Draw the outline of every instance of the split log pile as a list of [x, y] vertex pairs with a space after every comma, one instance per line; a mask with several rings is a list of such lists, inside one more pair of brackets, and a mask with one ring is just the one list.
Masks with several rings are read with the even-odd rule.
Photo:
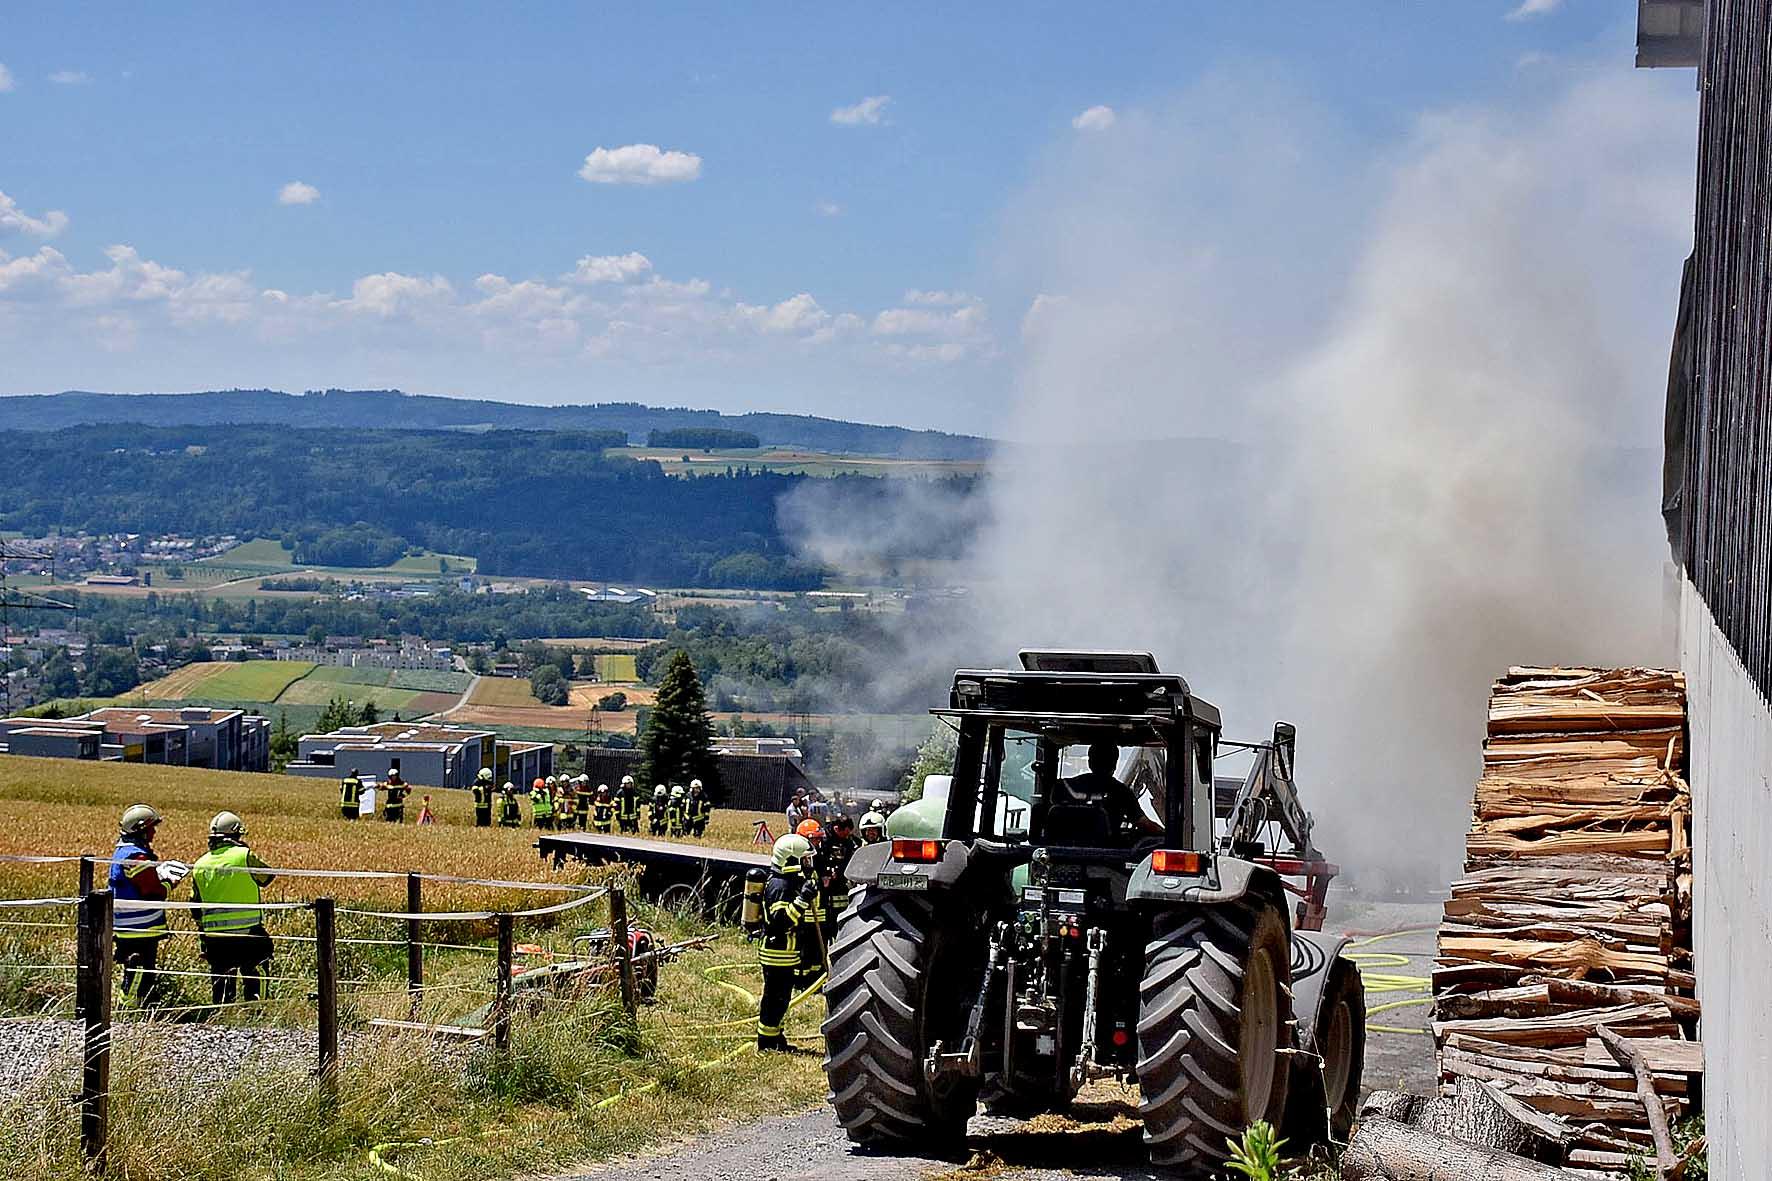
[[[1702, 1049], [1691, 1040], [1698, 1015], [1691, 956], [1690, 794], [1683, 772], [1684, 681], [1678, 672], [1649, 669], [1514, 668], [1492, 688], [1482, 776], [1476, 788], [1465, 872], [1452, 886], [1438, 938], [1433, 1031], [1445, 1095], [1464, 1081], [1478, 1082], [1568, 1129], [1562, 1166], [1597, 1176], [1616, 1175], [1633, 1155], [1655, 1160], [1658, 1146], [1643, 1096], [1653, 1093], [1673, 1123], [1684, 1116], [1690, 1076], [1702, 1072]], [[1627, 1063], [1637, 1063], [1647, 1075], [1643, 1088]]]

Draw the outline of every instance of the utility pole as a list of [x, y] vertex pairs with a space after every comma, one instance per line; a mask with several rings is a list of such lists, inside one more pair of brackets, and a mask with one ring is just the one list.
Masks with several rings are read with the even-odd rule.
[[0, 679], [0, 715], [10, 715], [13, 711], [11, 680], [14, 664], [10, 645], [5, 644], [5, 638], [11, 634], [11, 610], [16, 607], [23, 610], [77, 611], [76, 605], [8, 586], [8, 563], [12, 561], [53, 561], [53, 554], [39, 552], [18, 544], [0, 539], [0, 645], [6, 646], [8, 655]]

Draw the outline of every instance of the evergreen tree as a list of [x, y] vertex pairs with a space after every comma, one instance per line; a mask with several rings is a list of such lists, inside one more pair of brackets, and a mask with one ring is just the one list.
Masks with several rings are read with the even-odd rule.
[[691, 779], [700, 778], [713, 801], [721, 798], [715, 757], [709, 750], [712, 728], [701, 683], [689, 654], [679, 649], [671, 655], [648, 717], [644, 738], [645, 766], [641, 781], [684, 785]]
[[271, 736], [269, 751], [272, 771], [280, 773], [286, 765], [297, 757], [299, 744], [297, 734], [290, 728], [286, 711], [280, 713], [278, 722]]

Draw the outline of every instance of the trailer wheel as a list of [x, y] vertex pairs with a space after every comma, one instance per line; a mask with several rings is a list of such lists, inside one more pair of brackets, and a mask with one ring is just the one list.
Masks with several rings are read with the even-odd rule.
[[1285, 1113], [1291, 1031], [1290, 966], [1284, 917], [1265, 902], [1251, 900], [1156, 920], [1140, 992], [1137, 1071], [1143, 1100], [1140, 1109], [1152, 1162], [1202, 1173], [1221, 1165], [1227, 1157], [1227, 1143], [1258, 1119], [1279, 1127]]
[[959, 1141], [976, 1106], [977, 1082], [948, 1077], [932, 1087], [925, 1074], [924, 1061], [935, 1040], [955, 1047], [967, 1017], [963, 998], [970, 995], [983, 968], [966, 951], [979, 945], [938, 924], [927, 899], [866, 889], [846, 908], [830, 953], [833, 968], [823, 990], [828, 1012], [822, 1028], [826, 1044], [824, 1063], [830, 1101], [849, 1139], [859, 1145], [889, 1150], [914, 1144], [920, 1147]]
[[1314, 1053], [1297, 1058], [1283, 1134], [1298, 1150], [1328, 1140], [1345, 1143], [1358, 1113], [1363, 1073], [1365, 1041], [1365, 1002], [1363, 982], [1354, 963], [1339, 955], [1326, 969], [1329, 973], [1307, 1048]]

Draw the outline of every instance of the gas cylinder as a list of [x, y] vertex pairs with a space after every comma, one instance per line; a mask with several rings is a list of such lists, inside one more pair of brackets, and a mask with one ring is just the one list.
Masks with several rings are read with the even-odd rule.
[[768, 872], [759, 867], [747, 871], [744, 880], [741, 919], [744, 928], [749, 934], [759, 932], [763, 926], [763, 907], [764, 889], [769, 877]]

